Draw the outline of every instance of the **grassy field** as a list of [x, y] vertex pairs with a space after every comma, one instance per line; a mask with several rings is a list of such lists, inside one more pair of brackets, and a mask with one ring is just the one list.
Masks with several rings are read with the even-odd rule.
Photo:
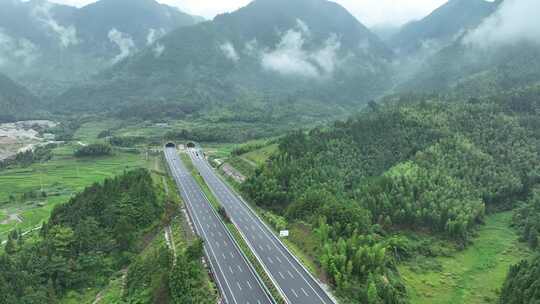
[[[106, 178], [116, 176], [126, 170], [141, 167], [146, 167], [149, 163], [141, 156], [137, 154], [116, 152], [113, 156], [106, 157], [78, 159], [73, 156], [74, 146], [67, 145], [55, 149], [53, 159], [47, 162], [34, 164], [26, 168], [16, 168], [0, 171], [0, 218], [4, 218], [10, 215], [18, 215], [23, 221], [10, 221], [4, 224], [0, 224], [0, 240], [5, 239], [6, 233], [15, 228], [25, 231], [35, 227], [48, 218], [50, 212], [56, 204], [66, 202], [75, 193], [96, 182], [100, 182]], [[48, 196], [30, 199], [23, 198], [24, 193], [35, 192], [41, 192], [42, 189]]]
[[255, 150], [242, 155], [241, 157], [242, 157], [258, 165], [259, 166], [263, 165], [272, 154], [277, 151], [279, 145], [275, 144], [271, 144], [260, 149]]
[[470, 304], [497, 303], [498, 292], [502, 285], [510, 265], [514, 264], [520, 260], [529, 257], [530, 252], [525, 245], [518, 242], [518, 237], [515, 231], [509, 227], [512, 215], [511, 211], [488, 216], [486, 223], [480, 230], [472, 245], [465, 250], [457, 253], [453, 256], [447, 257], [430, 258], [426, 260], [425, 264], [437, 265], [438, 270], [426, 271], [420, 271], [410, 265], [400, 265], [400, 270], [408, 289], [412, 304], [442, 304], [465, 303]]
[[74, 138], [79, 141], [86, 143], [90, 143], [98, 141], [98, 135], [103, 131], [114, 129], [118, 127], [118, 122], [111, 120], [105, 120], [101, 121], [94, 121], [83, 124], [77, 131], [74, 135]]

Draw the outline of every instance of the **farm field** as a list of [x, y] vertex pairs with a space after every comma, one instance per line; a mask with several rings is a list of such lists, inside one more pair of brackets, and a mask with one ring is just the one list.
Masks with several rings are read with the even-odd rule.
[[35, 163], [25, 168], [19, 167], [0, 171], [0, 240], [5, 240], [7, 233], [13, 229], [29, 230], [41, 224], [42, 221], [47, 219], [50, 213], [56, 204], [66, 202], [74, 194], [82, 190], [86, 187], [96, 182], [100, 182], [106, 178], [115, 176], [126, 170], [147, 166], [151, 163], [147, 161], [140, 154], [116, 152], [113, 156], [104, 157], [79, 159], [72, 156], [75, 146], [65, 145], [57, 148], [53, 151], [53, 158], [49, 161], [42, 163]]
[[427, 271], [419, 271], [408, 265], [400, 265], [400, 271], [409, 292], [412, 304], [443, 304], [462, 303], [475, 304], [498, 303], [498, 293], [504, 281], [510, 266], [515, 264], [521, 260], [530, 256], [530, 252], [526, 245], [519, 242], [517, 233], [510, 227], [513, 212], [504, 212], [487, 216], [486, 223], [480, 230], [472, 245], [463, 251], [459, 252], [452, 256], [448, 257], [426, 258], [425, 264], [436, 265], [437, 270]]

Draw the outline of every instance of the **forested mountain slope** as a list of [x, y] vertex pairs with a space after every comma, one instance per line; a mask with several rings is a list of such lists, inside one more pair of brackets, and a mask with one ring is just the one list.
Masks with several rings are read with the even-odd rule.
[[[313, 113], [335, 114], [340, 109], [339, 105], [358, 105], [383, 92], [391, 78], [386, 64], [392, 55], [391, 51], [374, 35], [343, 8], [337, 4], [324, 0], [256, 0], [238, 11], [218, 16], [212, 21], [177, 30], [157, 42], [155, 46], [121, 62], [108, 71], [101, 74], [87, 85], [73, 88], [59, 98], [56, 106], [68, 111], [84, 110], [88, 111], [133, 112], [159, 107], [168, 108], [179, 116], [215, 112], [218, 118], [231, 120], [276, 119], [272, 114], [286, 112], [287, 116], [296, 117]], [[269, 113], [269, 117], [259, 118], [261, 113]], [[302, 107], [297, 111], [286, 111], [296, 107]]]
[[540, 9], [540, 5], [537, 1], [519, 0], [507, 0], [499, 4], [496, 11], [487, 18], [477, 27], [463, 33], [450, 45], [439, 51], [425, 61], [409, 80], [398, 86], [398, 91], [420, 91], [433, 92], [465, 96], [483, 96], [492, 95], [502, 91], [538, 83], [540, 79], [540, 65], [537, 59], [540, 55], [540, 42], [537, 19], [532, 11]]
[[360, 116], [327, 128], [314, 129], [308, 132], [295, 132], [280, 141], [279, 151], [270, 158], [269, 162], [244, 184], [243, 191], [259, 205], [286, 217], [292, 223], [300, 221], [308, 224], [319, 243], [315, 246], [318, 261], [328, 273], [340, 296], [361, 303], [406, 303], [404, 288], [393, 265], [395, 261], [415, 254], [414, 245], [395, 235], [411, 230], [446, 236], [462, 244], [466, 244], [476, 226], [482, 222], [486, 211], [511, 208], [517, 200], [523, 199], [539, 181], [540, 164], [538, 127], [540, 88], [536, 86], [483, 99], [472, 99], [465, 101], [439, 102], [436, 97], [423, 96], [405, 96], [378, 106], [374, 104]]
[[0, 0], [0, 70], [42, 95], [53, 96], [62, 92], [72, 85], [80, 83], [95, 73], [123, 59], [138, 50], [153, 44], [156, 40], [172, 30], [182, 26], [194, 25], [201, 18], [188, 15], [175, 8], [160, 4], [153, 0], [101, 0], [79, 9], [74, 7], [61, 5], [42, 0], [23, 1], [19, 0]]
[[29, 112], [33, 111], [38, 103], [38, 99], [25, 89], [4, 75], [0, 73], [0, 122], [14, 120], [18, 117], [26, 117], [30, 114]]
[[410, 54], [425, 48], [443, 46], [450, 43], [460, 35], [462, 35], [466, 30], [473, 29], [480, 25], [483, 20], [494, 12], [498, 4], [497, 2], [490, 2], [483, 0], [451, 0], [437, 9], [429, 15], [418, 21], [414, 21], [406, 25], [395, 35], [389, 41], [390, 45], [399, 52], [405, 55]]
[[138, 242], [144, 231], [161, 218], [163, 207], [149, 172], [143, 169], [126, 173], [118, 178], [108, 179], [102, 184], [93, 185], [74, 197], [68, 202], [55, 208], [48, 223], [43, 224], [39, 237], [30, 239], [16, 232], [12, 232], [5, 246], [5, 253], [0, 254], [0, 287], [3, 303], [55, 303], [70, 291], [105, 286], [113, 273], [125, 267], [138, 249]]

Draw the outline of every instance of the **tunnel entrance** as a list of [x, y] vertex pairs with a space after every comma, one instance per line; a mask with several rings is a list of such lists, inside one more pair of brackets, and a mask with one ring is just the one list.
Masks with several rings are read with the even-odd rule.
[[170, 142], [166, 144], [165, 147], [168, 148], [174, 148], [177, 146], [173, 143], [170, 143]]

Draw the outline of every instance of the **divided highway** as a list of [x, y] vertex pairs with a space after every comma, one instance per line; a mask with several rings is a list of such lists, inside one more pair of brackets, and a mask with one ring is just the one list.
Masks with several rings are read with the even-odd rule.
[[201, 152], [191, 149], [189, 153], [194, 164], [214, 194], [226, 210], [227, 214], [236, 225], [247, 241], [249, 245], [288, 302], [292, 304], [335, 304], [334, 300], [291, 253], [287, 250], [285, 246], [279, 239], [256, 215], [247, 204], [222, 181], [204, 158]]
[[189, 214], [194, 224], [196, 232], [204, 241], [205, 253], [212, 269], [216, 281], [226, 304], [273, 304], [251, 266], [250, 266], [217, 214], [213, 209], [197, 183], [180, 159], [175, 147], [165, 147], [165, 157], [171, 172], [182, 196]]

